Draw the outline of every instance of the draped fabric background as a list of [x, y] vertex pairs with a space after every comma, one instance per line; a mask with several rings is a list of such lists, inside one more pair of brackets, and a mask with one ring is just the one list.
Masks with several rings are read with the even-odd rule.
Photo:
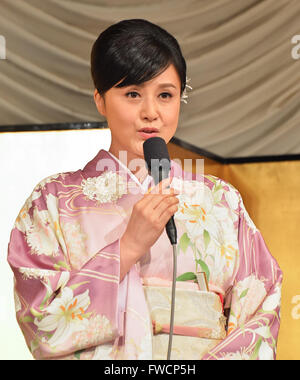
[[294, 0], [42, 0], [0, 0], [0, 34], [6, 39], [6, 60], [0, 60], [0, 132], [3, 125], [53, 123], [101, 120], [93, 103], [93, 87], [90, 75], [89, 57], [92, 44], [99, 33], [112, 23], [128, 18], [145, 18], [161, 25], [177, 37], [187, 61], [188, 72], [193, 90], [189, 93], [189, 104], [183, 104], [180, 123], [176, 136], [182, 140], [225, 157], [288, 154], [300, 153], [300, 135], [299, 130], [300, 108], [300, 60], [293, 59], [291, 38], [300, 33], [300, 0]]

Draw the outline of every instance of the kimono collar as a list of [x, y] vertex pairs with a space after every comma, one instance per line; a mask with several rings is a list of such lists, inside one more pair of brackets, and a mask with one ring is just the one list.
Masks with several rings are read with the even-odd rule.
[[[111, 153], [105, 150], [101, 149], [95, 157], [90, 161], [86, 165], [82, 170], [82, 174], [86, 179], [89, 177], [97, 177], [101, 175], [105, 171], [109, 170], [115, 172], [119, 172], [126, 173], [129, 179], [130, 179], [140, 186], [143, 190], [147, 189], [152, 180], [152, 178], [148, 174], [141, 184], [139, 180], [124, 164]], [[178, 164], [171, 160], [171, 171], [170, 173], [171, 177], [183, 178], [183, 171], [179, 164]]]
[[146, 190], [148, 187], [152, 179], [148, 173], [147, 174], [146, 169], [145, 167], [145, 171], [139, 178], [134, 174], [118, 159], [110, 152], [107, 153], [119, 164], [119, 167], [121, 167], [126, 171], [128, 171], [128, 174], [131, 178], [138, 186], [142, 187], [142, 189]]

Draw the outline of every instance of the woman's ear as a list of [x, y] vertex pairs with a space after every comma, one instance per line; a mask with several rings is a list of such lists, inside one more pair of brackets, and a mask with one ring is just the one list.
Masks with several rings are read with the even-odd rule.
[[99, 93], [97, 89], [95, 89], [94, 94], [94, 101], [96, 105], [98, 111], [101, 115], [105, 117], [106, 116], [105, 103], [104, 96]]

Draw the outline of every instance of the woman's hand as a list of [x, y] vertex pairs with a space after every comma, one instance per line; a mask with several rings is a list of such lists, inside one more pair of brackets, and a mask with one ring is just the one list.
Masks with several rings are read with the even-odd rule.
[[174, 214], [177, 210], [179, 201], [176, 197], [177, 193], [169, 187], [171, 179], [167, 178], [161, 182], [148, 193], [139, 201], [134, 205], [130, 219], [125, 232], [122, 237], [120, 243], [120, 282], [133, 265], [148, 251], [161, 235], [168, 221]]

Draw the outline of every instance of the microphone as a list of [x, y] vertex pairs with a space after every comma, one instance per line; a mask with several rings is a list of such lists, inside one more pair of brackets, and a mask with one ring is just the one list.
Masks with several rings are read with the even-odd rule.
[[[169, 155], [165, 141], [159, 137], [153, 137], [146, 140], [143, 145], [144, 155], [149, 174], [154, 178], [155, 186], [164, 179], [168, 178], [171, 166]], [[171, 359], [172, 342], [174, 325], [175, 307], [176, 274], [177, 272], [177, 232], [173, 215], [166, 225], [166, 231], [173, 248], [173, 276], [172, 280], [171, 303], [170, 323], [169, 338], [167, 354], [167, 360]]]
[[[153, 137], [148, 139], [143, 143], [144, 157], [147, 167], [149, 174], [153, 177], [155, 185], [156, 185], [164, 179], [168, 178], [171, 166], [169, 155], [166, 143], [163, 138], [157, 137]], [[177, 232], [173, 215], [166, 225], [166, 231], [170, 241], [172, 245], [177, 245]]]

